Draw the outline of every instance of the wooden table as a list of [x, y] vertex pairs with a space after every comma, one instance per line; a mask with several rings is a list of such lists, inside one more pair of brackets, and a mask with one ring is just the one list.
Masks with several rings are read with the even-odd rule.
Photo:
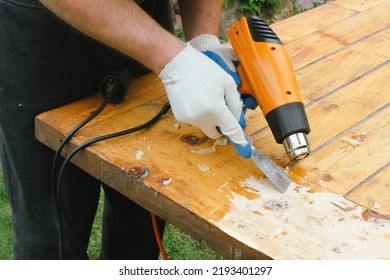
[[[277, 191], [251, 161], [240, 158], [231, 145], [205, 139], [199, 129], [177, 122], [170, 112], [151, 128], [129, 135], [95, 144], [78, 154], [74, 159], [75, 164], [102, 181], [197, 239], [206, 241], [209, 246], [228, 258], [243, 259], [390, 259], [390, 253], [390, 69], [390, 0], [337, 0], [276, 23], [272, 27], [285, 44], [293, 63], [312, 130], [309, 136], [313, 154], [296, 165], [290, 165], [281, 145], [276, 144], [261, 112], [257, 110], [248, 113], [248, 131], [254, 139], [254, 145], [291, 174], [294, 183], [284, 195]], [[163, 86], [154, 74], [134, 80], [124, 102], [114, 106], [110, 105], [93, 121], [75, 135], [65, 153], [91, 138], [133, 127], [152, 118], [167, 100]], [[98, 95], [42, 114], [36, 118], [36, 137], [54, 150], [66, 133], [98, 107], [102, 100]], [[216, 151], [202, 155], [196, 152], [214, 146]]]

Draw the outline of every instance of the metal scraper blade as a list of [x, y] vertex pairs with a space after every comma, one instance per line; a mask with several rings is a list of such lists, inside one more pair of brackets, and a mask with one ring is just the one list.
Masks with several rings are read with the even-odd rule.
[[271, 160], [262, 153], [259, 150], [252, 146], [252, 159], [255, 163], [262, 171], [273, 184], [283, 193], [285, 192], [291, 183], [289, 175], [285, 172], [277, 165]]

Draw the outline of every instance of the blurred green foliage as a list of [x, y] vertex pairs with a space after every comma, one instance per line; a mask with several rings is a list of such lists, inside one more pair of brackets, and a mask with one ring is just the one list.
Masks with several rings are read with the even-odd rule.
[[258, 15], [260, 15], [260, 11], [264, 11], [269, 14], [277, 12], [280, 10], [281, 6], [280, 0], [224, 0], [223, 3], [225, 8], [228, 6], [231, 1], [238, 1], [238, 8], [242, 11], [247, 11], [252, 12]]

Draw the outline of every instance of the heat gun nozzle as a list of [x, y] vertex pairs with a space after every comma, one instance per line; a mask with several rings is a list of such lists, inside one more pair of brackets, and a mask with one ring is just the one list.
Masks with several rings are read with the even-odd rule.
[[289, 157], [291, 161], [297, 161], [302, 159], [308, 156], [311, 152], [306, 134], [307, 133], [300, 132], [299, 133], [293, 134], [287, 137], [283, 140], [283, 145], [287, 154]]

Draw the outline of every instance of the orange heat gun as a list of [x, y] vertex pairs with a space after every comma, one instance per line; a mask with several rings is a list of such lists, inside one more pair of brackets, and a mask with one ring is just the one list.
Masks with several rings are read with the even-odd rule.
[[278, 144], [283, 144], [285, 150], [291, 161], [295, 161], [303, 158], [310, 154], [310, 150], [307, 135], [310, 131], [310, 128], [294, 72], [290, 59], [283, 44], [272, 29], [258, 16], [242, 17], [240, 21], [238, 21], [227, 31], [227, 35], [235, 52], [240, 62], [237, 68], [241, 81], [241, 85], [239, 91], [244, 94], [250, 94], [255, 98], [267, 121], [275, 139]]

